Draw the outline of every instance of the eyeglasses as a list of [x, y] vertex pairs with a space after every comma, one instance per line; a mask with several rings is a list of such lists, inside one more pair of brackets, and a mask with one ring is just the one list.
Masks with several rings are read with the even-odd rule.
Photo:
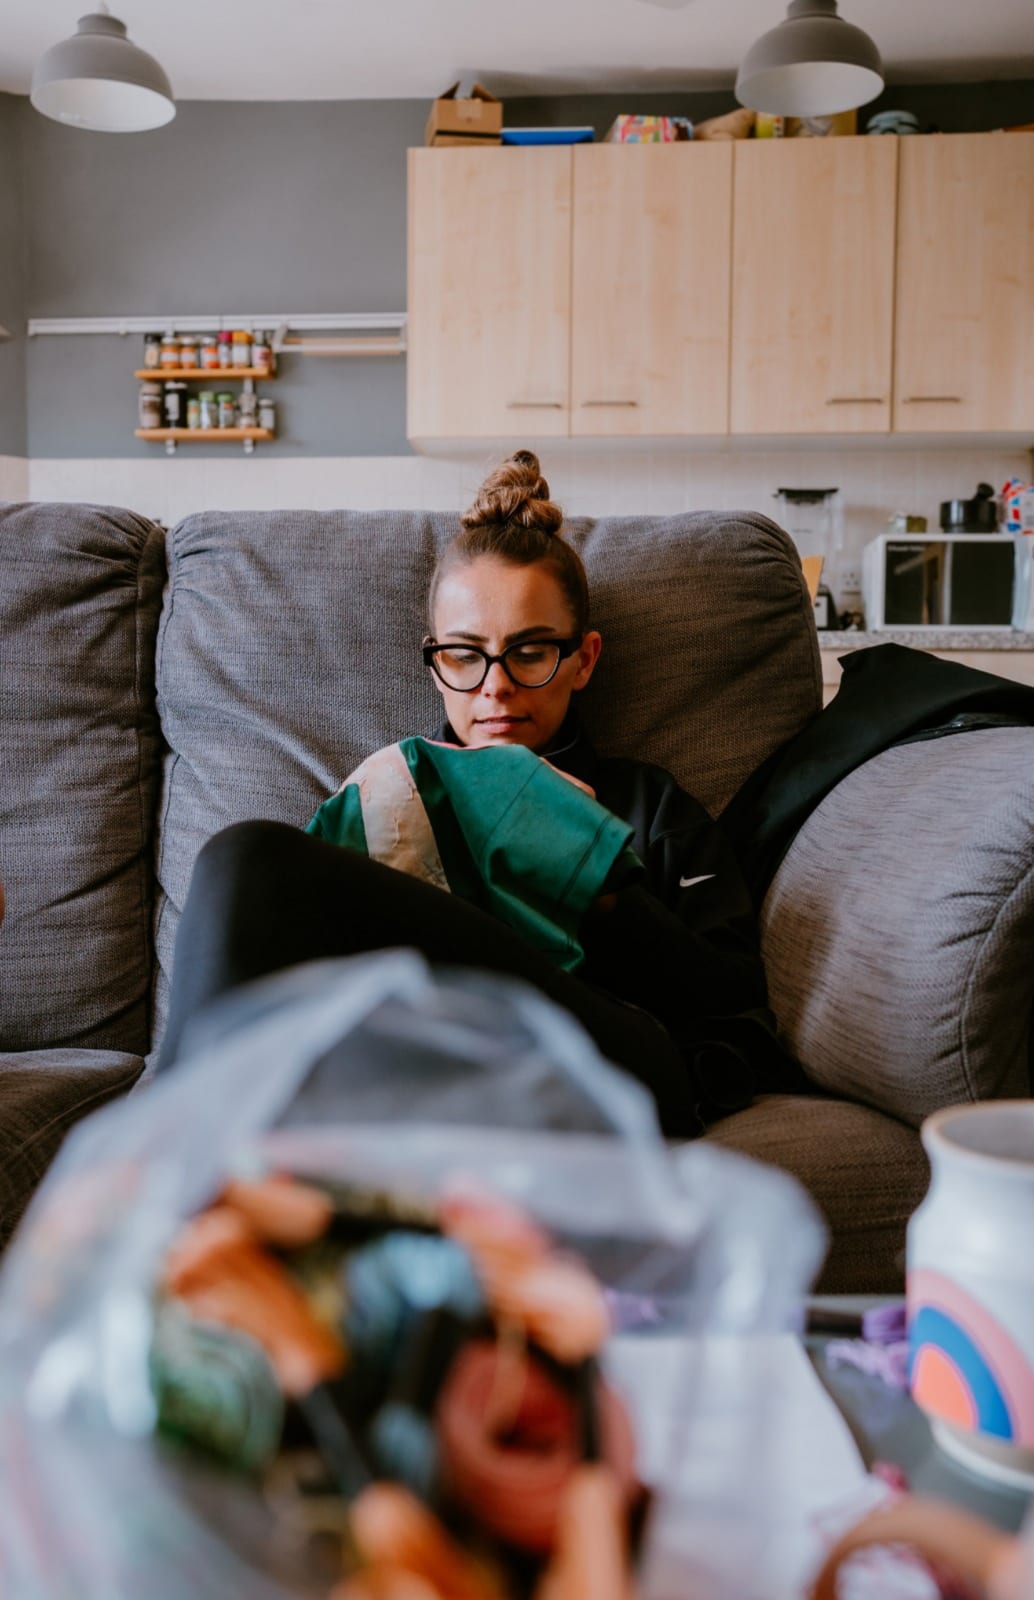
[[425, 642], [422, 648], [423, 660], [446, 686], [460, 692], [474, 692], [483, 684], [492, 665], [499, 663], [512, 682], [519, 687], [534, 688], [543, 687], [553, 679], [562, 661], [570, 657], [581, 643], [581, 636], [567, 638], [520, 641], [509, 646], [500, 654], [494, 656], [474, 645]]

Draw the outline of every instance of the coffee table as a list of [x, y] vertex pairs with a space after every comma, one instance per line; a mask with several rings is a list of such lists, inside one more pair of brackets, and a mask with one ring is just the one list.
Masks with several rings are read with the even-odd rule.
[[[836, 1335], [807, 1335], [805, 1342], [817, 1373], [850, 1427], [867, 1467], [878, 1460], [894, 1463], [905, 1471], [912, 1491], [954, 1502], [1009, 1532], [1020, 1528], [1032, 1497], [1023, 1491], [1000, 1486], [957, 1463], [937, 1446], [925, 1417], [907, 1394], [891, 1390], [878, 1379], [849, 1367], [831, 1367], [822, 1356], [825, 1347]], [[821, 1296], [808, 1301], [811, 1306], [842, 1311], [862, 1311], [888, 1302], [887, 1297]]]

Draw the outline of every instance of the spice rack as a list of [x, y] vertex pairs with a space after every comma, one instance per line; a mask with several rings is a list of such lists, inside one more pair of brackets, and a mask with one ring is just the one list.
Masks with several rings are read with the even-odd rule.
[[[271, 381], [277, 375], [270, 361], [261, 365], [227, 364], [198, 364], [198, 345], [214, 346], [215, 339], [186, 336], [181, 341], [171, 333], [165, 336], [147, 335], [148, 357], [160, 341], [164, 356], [168, 344], [172, 355], [178, 355], [180, 343], [193, 349], [195, 359], [185, 365], [170, 365], [157, 360], [136, 369], [133, 376], [147, 384], [180, 386], [183, 394], [175, 396], [175, 406], [165, 389], [157, 406], [141, 397], [139, 425], [134, 431], [135, 437], [148, 442], [164, 443], [167, 455], [175, 454], [179, 444], [196, 442], [241, 443], [245, 454], [252, 454], [257, 442], [270, 442], [276, 437], [273, 427], [256, 425], [256, 402], [242, 408], [244, 415], [239, 417], [236, 406], [229, 408], [229, 425], [214, 426], [217, 417], [200, 412], [205, 424], [198, 427], [197, 395], [186, 398], [186, 385], [198, 385], [202, 390], [221, 391], [229, 383], [242, 385], [242, 395], [254, 396], [256, 381]], [[241, 337], [250, 355], [251, 333]], [[220, 332], [220, 343], [226, 340], [228, 355], [230, 335]], [[265, 354], [269, 355], [266, 338], [260, 338]], [[220, 401], [218, 414], [222, 417], [225, 407]], [[238, 342], [236, 334], [233, 339], [234, 350]]]
[[133, 375], [138, 379], [150, 381], [181, 380], [206, 383], [211, 387], [225, 381], [250, 380], [273, 381], [278, 373], [258, 368], [223, 368], [207, 370], [196, 368], [137, 368]]
[[231, 427], [211, 429], [174, 427], [170, 428], [139, 428], [135, 430], [135, 437], [154, 442], [165, 442], [167, 453], [174, 453], [176, 444], [180, 442], [243, 442], [245, 453], [251, 453], [255, 442], [271, 442], [276, 436], [272, 430], [258, 427]]

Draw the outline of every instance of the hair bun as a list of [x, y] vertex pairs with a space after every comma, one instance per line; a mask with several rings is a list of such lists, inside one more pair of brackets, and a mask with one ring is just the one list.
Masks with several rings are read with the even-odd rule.
[[537, 529], [543, 533], [558, 534], [563, 522], [563, 511], [550, 497], [549, 485], [542, 476], [538, 458], [531, 450], [519, 450], [490, 474], [481, 485], [473, 504], [460, 518], [463, 528], [518, 526]]

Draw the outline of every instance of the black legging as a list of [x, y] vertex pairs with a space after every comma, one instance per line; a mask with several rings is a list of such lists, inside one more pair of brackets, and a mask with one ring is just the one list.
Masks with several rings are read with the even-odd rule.
[[435, 964], [490, 970], [524, 979], [574, 1016], [590, 1034], [602, 1054], [642, 1082], [655, 1097], [661, 1127], [669, 1137], [685, 1137], [699, 1131], [689, 1069], [667, 1031], [651, 1014], [557, 968], [507, 926], [459, 898], [359, 854], [277, 822], [257, 821], [233, 825], [210, 839], [198, 856], [177, 936], [168, 1021], [158, 1067], [161, 1072], [175, 1060], [186, 1023], [203, 1005], [242, 983], [299, 963], [396, 947], [413, 947]]

